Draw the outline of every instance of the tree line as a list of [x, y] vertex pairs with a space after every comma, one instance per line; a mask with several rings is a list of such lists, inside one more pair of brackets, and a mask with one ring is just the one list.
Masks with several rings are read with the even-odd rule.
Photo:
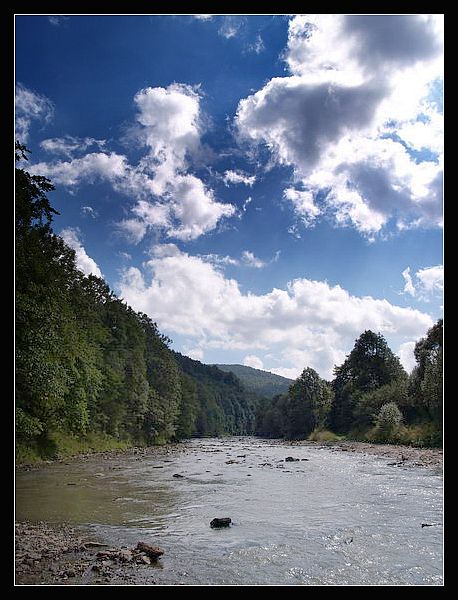
[[[442, 319], [415, 346], [416, 368], [408, 375], [381, 335], [370, 331], [363, 332], [343, 364], [335, 368], [333, 381], [326, 382], [308, 366], [286, 392], [266, 399], [246, 389], [235, 374], [196, 361], [171, 350], [170, 341], [147, 314], [135, 311], [113, 292], [102, 278], [83, 274], [76, 266], [75, 253], [52, 229], [53, 218], [57, 213], [48, 200], [48, 194], [55, 189], [49, 180], [18, 167], [15, 172], [16, 208], [16, 441], [19, 448], [33, 448], [38, 455], [47, 453], [54, 434], [84, 436], [90, 433], [100, 434], [132, 444], [156, 444], [193, 436], [245, 435], [255, 433], [262, 436], [302, 439], [328, 431], [357, 439], [362, 436], [375, 441], [399, 441], [407, 443], [440, 444], [442, 425]], [[17, 143], [16, 161], [26, 161], [28, 149]]]
[[415, 346], [414, 352], [417, 365], [409, 376], [402, 366], [398, 357], [390, 350], [384, 337], [367, 329], [356, 341], [354, 347], [341, 366], [334, 367], [334, 378], [330, 383], [324, 380], [311, 368], [306, 368], [298, 379], [291, 385], [287, 394], [279, 395], [257, 407], [257, 435], [295, 439], [304, 439], [316, 432], [323, 432], [346, 436], [352, 439], [364, 439], [381, 442], [393, 442], [440, 445], [442, 441], [443, 373], [443, 322], [441, 318]]
[[[113, 293], [104, 280], [93, 275], [86, 276], [76, 267], [75, 253], [52, 229], [53, 217], [58, 213], [49, 203], [48, 194], [55, 189], [49, 180], [17, 167], [15, 174], [16, 202], [16, 440], [19, 447], [33, 447], [38, 454], [48, 448], [50, 440], [56, 432], [76, 436], [96, 432], [132, 443], [156, 444], [194, 435], [252, 434], [255, 426], [255, 396], [247, 393], [236, 377], [173, 352], [169, 347], [170, 342], [148, 315], [135, 311]], [[27, 148], [16, 144], [16, 161], [27, 160]]]

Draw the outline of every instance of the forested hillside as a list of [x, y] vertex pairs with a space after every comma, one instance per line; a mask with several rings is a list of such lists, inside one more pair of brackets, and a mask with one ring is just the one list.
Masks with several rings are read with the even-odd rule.
[[[295, 382], [256, 369], [235, 365], [209, 366], [172, 351], [169, 347], [170, 340], [160, 332], [150, 316], [135, 311], [113, 293], [103, 279], [83, 273], [76, 268], [75, 253], [52, 229], [54, 211], [47, 197], [55, 189], [47, 178], [31, 175], [22, 168], [16, 168], [16, 440], [20, 461], [32, 457], [55, 456], [69, 440], [91, 440], [92, 447], [100, 449], [107, 445], [156, 444], [191, 436], [252, 434], [293, 439], [320, 439], [321, 435], [429, 445], [440, 445], [442, 437], [442, 319], [415, 346], [416, 368], [408, 375], [381, 335], [370, 331], [363, 332], [343, 364], [335, 367], [334, 378], [330, 383], [324, 380], [308, 366]], [[16, 160], [25, 162], [27, 150], [18, 144]]]
[[[260, 401], [259, 397], [248, 390], [232, 372], [225, 372], [215, 366], [206, 365], [175, 352], [176, 360], [188, 382], [186, 413], [181, 414], [179, 433], [184, 436], [196, 435], [245, 434], [252, 434], [255, 430], [256, 409]], [[186, 417], [187, 426], [182, 425]]]
[[262, 370], [239, 364], [217, 364], [216, 366], [221, 370], [234, 373], [240, 380], [246, 388], [254, 393], [267, 398], [271, 398], [278, 394], [286, 393], [293, 382], [293, 380]]
[[[254, 430], [255, 397], [246, 392], [237, 377], [174, 353], [168, 347], [170, 340], [160, 333], [156, 325], [148, 315], [136, 312], [112, 292], [104, 280], [92, 275], [86, 276], [76, 268], [74, 251], [58, 236], [54, 234], [51, 225], [55, 213], [47, 197], [55, 188], [47, 178], [31, 175], [24, 169], [16, 168], [16, 441], [20, 456], [54, 456], [69, 438], [103, 440], [107, 443], [142, 444], [162, 443], [189, 435], [246, 434]], [[16, 161], [27, 161], [27, 149], [17, 144]]]

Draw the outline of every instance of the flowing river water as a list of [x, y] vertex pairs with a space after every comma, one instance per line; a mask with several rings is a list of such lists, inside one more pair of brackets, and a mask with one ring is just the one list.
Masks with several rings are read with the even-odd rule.
[[[158, 584], [215, 585], [376, 585], [442, 585], [442, 478], [439, 470], [412, 466], [400, 467], [389, 465], [387, 458], [337, 451], [325, 446], [313, 445], [290, 446], [274, 441], [251, 438], [213, 438], [189, 441], [145, 454], [122, 454], [54, 464], [29, 472], [19, 472], [16, 477], [16, 519], [83, 526], [97, 539], [115, 546], [134, 546], [140, 540], [161, 547], [166, 551], [158, 565], [138, 570], [138, 583], [147, 585], [149, 577]], [[215, 517], [230, 517], [233, 523], [229, 528], [211, 529], [209, 523]], [[287, 456], [300, 460], [284, 462]]]

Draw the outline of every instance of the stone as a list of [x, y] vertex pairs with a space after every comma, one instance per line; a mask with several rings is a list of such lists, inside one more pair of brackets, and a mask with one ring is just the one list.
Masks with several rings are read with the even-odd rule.
[[158, 547], [154, 547], [147, 544], [143, 542], [138, 542], [136, 549], [137, 550], [146, 554], [151, 560], [155, 561], [159, 558], [164, 554], [164, 550]]
[[138, 558], [138, 562], [143, 563], [148, 565], [151, 564], [151, 561], [149, 557], [145, 555], [140, 555]]
[[118, 558], [123, 562], [131, 562], [133, 557], [131, 551], [127, 549], [121, 549], [118, 553]]
[[295, 462], [299, 461], [299, 459], [289, 456], [285, 458], [285, 462]]
[[214, 518], [210, 523], [211, 528], [216, 528], [229, 527], [231, 523], [231, 518], [227, 517], [223, 518]]

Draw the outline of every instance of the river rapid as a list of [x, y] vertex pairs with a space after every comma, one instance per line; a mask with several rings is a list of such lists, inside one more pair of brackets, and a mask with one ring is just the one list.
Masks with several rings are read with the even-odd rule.
[[[440, 470], [415, 466], [395, 466], [385, 457], [336, 451], [331, 448], [314, 444], [295, 446], [272, 440], [244, 437], [192, 440], [139, 454], [131, 453], [100, 457], [96, 455], [63, 463], [52, 464], [16, 475], [16, 519], [68, 524], [82, 528], [94, 538], [111, 545], [134, 547], [139, 540], [160, 547], [166, 552], [156, 565], [138, 569], [133, 576], [137, 584], [189, 585], [442, 585], [443, 528], [442, 523], [442, 478]], [[231, 517], [230, 528], [212, 529], [209, 522], [216, 517]], [[288, 456], [298, 460], [284, 461]]]

